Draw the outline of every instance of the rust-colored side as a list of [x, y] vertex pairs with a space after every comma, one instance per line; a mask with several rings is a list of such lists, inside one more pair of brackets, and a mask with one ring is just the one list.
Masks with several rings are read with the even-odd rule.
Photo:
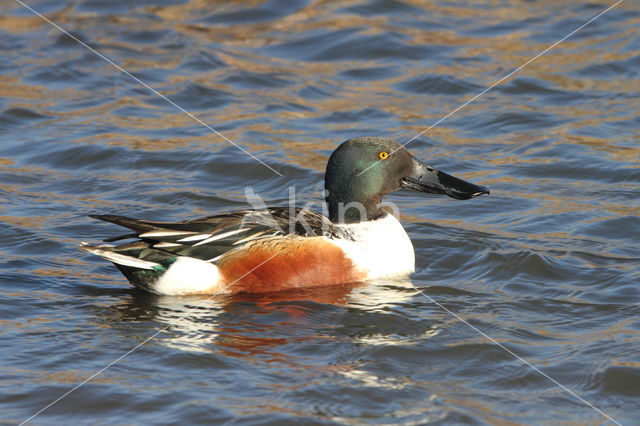
[[253, 293], [276, 291], [301, 287], [308, 287], [364, 281], [366, 277], [365, 273], [359, 270], [345, 254], [342, 249], [322, 237], [289, 237], [260, 240], [226, 253], [217, 263], [224, 282], [232, 293], [244, 292]]

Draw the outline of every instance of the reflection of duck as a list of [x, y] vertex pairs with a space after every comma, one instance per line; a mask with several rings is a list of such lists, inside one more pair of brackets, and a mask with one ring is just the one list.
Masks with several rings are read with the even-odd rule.
[[288, 208], [269, 208], [261, 211], [249, 210], [228, 213], [177, 223], [150, 222], [112, 215], [96, 215], [92, 217], [122, 225], [136, 233], [110, 239], [139, 238], [133, 242], [117, 246], [83, 244], [82, 249], [112, 261], [134, 285], [156, 293], [172, 295], [231, 293], [245, 292], [252, 293], [406, 276], [414, 271], [414, 254], [412, 244], [403, 228], [394, 216], [383, 210], [380, 204], [383, 195], [404, 188], [430, 193], [446, 194], [454, 198], [466, 199], [490, 192], [486, 189], [443, 173], [417, 160], [403, 146], [389, 139], [373, 137], [349, 139], [335, 150], [328, 161], [325, 178], [329, 218], [308, 210]]
[[[377, 327], [371, 327], [371, 323], [380, 324], [401, 320], [390, 308], [409, 301], [415, 294], [415, 289], [409, 279], [377, 280], [371, 283], [354, 283], [316, 287], [308, 287], [278, 292], [260, 293], [239, 293], [214, 297], [207, 295], [197, 295], [178, 297], [158, 295], [138, 290], [128, 291], [129, 297], [122, 297], [119, 303], [109, 307], [108, 315], [116, 315], [120, 322], [144, 322], [151, 321], [158, 324], [164, 332], [154, 337], [154, 342], [180, 351], [216, 353], [226, 356], [243, 358], [247, 357], [262, 356], [274, 361], [296, 363], [296, 359], [284, 347], [294, 339], [299, 345], [303, 340], [313, 342], [324, 339], [328, 330], [369, 345], [394, 344], [431, 335], [435, 331], [430, 321], [401, 318], [408, 332], [408, 336], [388, 336]], [[341, 321], [327, 323], [327, 318], [334, 318], [349, 315], [351, 319], [345, 324]]]

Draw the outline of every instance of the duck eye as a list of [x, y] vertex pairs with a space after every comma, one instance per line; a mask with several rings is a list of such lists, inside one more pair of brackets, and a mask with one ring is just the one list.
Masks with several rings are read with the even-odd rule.
[[388, 158], [389, 157], [389, 153], [385, 152], [387, 151], [383, 151], [379, 153], [379, 158], [383, 160]]

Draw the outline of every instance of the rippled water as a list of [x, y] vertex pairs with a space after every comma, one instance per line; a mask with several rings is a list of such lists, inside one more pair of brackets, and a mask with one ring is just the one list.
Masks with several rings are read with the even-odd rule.
[[343, 139], [374, 134], [405, 142], [612, 4], [571, 1], [245, 1], [241, 2], [88, 0], [84, 1], [32, 1], [28, 4], [284, 175], [280, 177], [13, 0], [0, 2], [0, 413], [5, 423], [20, 423], [139, 344], [143, 345], [34, 418], [31, 423], [333, 423], [420, 424], [605, 423], [610, 420], [476, 331], [482, 331], [620, 423], [635, 424], [640, 417], [640, 161], [639, 134], [640, 6], [627, 0], [407, 146], [435, 167], [489, 187], [492, 195], [468, 201], [404, 192], [388, 198], [401, 207], [401, 218], [416, 247], [417, 271], [408, 282], [382, 282], [210, 300], [159, 297], [135, 291], [110, 263], [77, 250], [78, 243], [115, 235], [119, 228], [87, 218], [86, 214], [107, 212], [157, 220], [179, 220], [246, 207], [247, 185], [273, 205], [286, 204], [293, 185], [298, 203], [319, 210], [325, 158]]

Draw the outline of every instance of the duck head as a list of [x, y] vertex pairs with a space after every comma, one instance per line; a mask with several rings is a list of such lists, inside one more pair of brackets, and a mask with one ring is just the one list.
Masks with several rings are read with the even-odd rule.
[[400, 144], [390, 139], [377, 137], [359, 137], [348, 140], [340, 145], [331, 155], [328, 162], [325, 177], [326, 200], [329, 208], [329, 219], [335, 223], [353, 223], [369, 220], [373, 220], [385, 215], [380, 206], [383, 195], [405, 188], [427, 193], [444, 194], [457, 199], [468, 199], [484, 194], [489, 194], [489, 190], [485, 188], [444, 173], [420, 161], [413, 156]]

